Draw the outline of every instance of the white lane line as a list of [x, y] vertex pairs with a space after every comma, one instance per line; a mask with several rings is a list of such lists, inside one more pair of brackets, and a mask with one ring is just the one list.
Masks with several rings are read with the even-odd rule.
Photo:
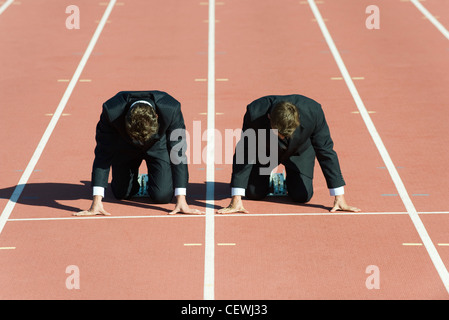
[[16, 187], [11, 197], [5, 207], [0, 217], [0, 233], [1, 233], [24, 188], [30, 177], [47, 143], [69, 99], [92, 52], [99, 37], [110, 14], [115, 4], [116, 0], [111, 0], [82, 58], [63, 96], [42, 137]]
[[308, 0], [313, 13], [318, 22], [318, 24], [329, 47], [338, 66], [347, 86], [350, 91], [362, 117], [369, 132], [386, 166], [400, 196], [411, 219], [440, 277], [448, 293], [449, 293], [449, 273], [444, 264], [426, 230], [424, 225], [421, 220], [395, 167], [375, 127], [361, 98], [341, 57], [316, 5], [313, 0]]
[[417, 8], [442, 34], [449, 40], [449, 32], [433, 15], [417, 0], [411, 0], [411, 1]]
[[[8, 222], [35, 221], [59, 221], [82, 220], [128, 219], [155, 219], [164, 218], [168, 219], [179, 218], [201, 218], [205, 216], [199, 215], [177, 214], [179, 215], [153, 215], [131, 216], [90, 216], [80, 217], [80, 216], [64, 217], [31, 218], [24, 218], [8, 219]], [[217, 214], [216, 217], [219, 218], [244, 217], [274, 217], [297, 216], [365, 216], [388, 215], [408, 215], [408, 212], [358, 212], [354, 213], [344, 212], [336, 212], [334, 213], [326, 212], [316, 213], [263, 213], [259, 214], [255, 213], [243, 214]], [[449, 211], [436, 211], [434, 212], [418, 212], [418, 214], [430, 215], [431, 214], [449, 214]]]
[[208, 82], [207, 121], [207, 156], [206, 179], [206, 206], [205, 229], [205, 254], [204, 277], [204, 294], [203, 298], [206, 300], [213, 300], [214, 296], [215, 266], [214, 267], [215, 251], [215, 241], [214, 237], [215, 233], [215, 223], [214, 219], [215, 215], [214, 202], [214, 178], [215, 144], [215, 80], [215, 0], [209, 0], [208, 23]]
[[0, 15], [15, 1], [13, 0], [8, 0], [0, 6]]
[[[58, 217], [36, 218], [24, 218], [8, 219], [8, 222], [33, 221], [58, 221], [81, 220], [94, 220], [117, 219], [155, 219], [164, 218], [168, 219], [179, 218], [203, 218], [203, 215], [198, 215], [178, 214], [176, 215], [153, 215], [131, 216], [86, 216]], [[243, 214], [217, 214], [216, 217], [219, 218], [242, 217], [274, 217], [297, 216], [365, 216], [388, 215], [408, 215], [408, 212], [359, 212], [353, 213], [340, 211], [333, 213], [328, 212], [314, 213], [263, 213], [259, 214], [255, 213]], [[419, 212], [417, 213], [423, 215], [440, 214], [449, 214], [449, 211], [435, 211], [433, 212]]]
[[88, 220], [96, 220], [119, 219], [153, 219], [164, 218], [168, 219], [179, 218], [203, 218], [203, 215], [194, 215], [184, 214], [170, 215], [157, 215], [151, 216], [153, 215], [131, 216], [105, 216], [101, 215], [93, 216], [83, 216], [61, 217], [34, 218], [24, 218], [8, 219], [8, 222], [33, 221], [53, 221]]

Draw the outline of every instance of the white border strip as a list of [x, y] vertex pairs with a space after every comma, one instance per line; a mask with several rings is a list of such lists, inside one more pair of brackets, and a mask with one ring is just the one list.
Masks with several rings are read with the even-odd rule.
[[215, 268], [214, 264], [215, 254], [215, 229], [215, 225], [214, 218], [215, 214], [214, 203], [214, 190], [215, 170], [214, 166], [215, 156], [215, 106], [215, 0], [209, 0], [208, 27], [208, 90], [207, 113], [207, 156], [206, 179], [206, 205], [205, 228], [205, 253], [204, 276], [204, 300], [214, 300], [214, 296]]
[[[54, 217], [32, 218], [22, 218], [8, 219], [8, 222], [35, 221], [63, 221], [86, 220], [96, 220], [119, 219], [156, 219], [165, 218], [169, 219], [192, 218], [202, 218], [205, 216], [199, 215], [180, 214], [176, 215], [153, 215], [131, 216], [104, 216], [100, 215], [96, 216], [90, 216]], [[252, 214], [254, 213], [246, 214], [217, 214], [216, 218], [245, 217], [263, 217], [308, 216], [363, 216], [386, 215], [408, 215], [408, 212], [359, 212], [355, 213], [341, 212], [330, 213], [329, 211], [325, 213], [270, 213]], [[449, 212], [425, 212], [425, 214], [440, 214], [444, 213], [449, 214]]]
[[13, 0], [7, 0], [0, 8], [0, 15], [15, 1]]
[[1, 233], [20, 196], [32, 173], [55, 127], [62, 113], [87, 62], [101, 33], [112, 10], [115, 4], [116, 0], [111, 0], [84, 54], [63, 96], [42, 137], [16, 187], [11, 197], [5, 207], [0, 217], [0, 233]]
[[449, 32], [433, 15], [417, 0], [411, 0], [411, 1], [421, 12], [445, 37], [449, 40]]
[[421, 220], [395, 167], [372, 121], [341, 57], [317, 7], [314, 0], [308, 0], [309, 4], [314, 15], [337, 64], [349, 90], [355, 102], [369, 132], [387, 168], [399, 194], [412, 221], [419, 235], [422, 240], [431, 259], [448, 293], [449, 293], [449, 274], [444, 264], [426, 230]]
[[[205, 216], [199, 215], [179, 214], [177, 215], [153, 215], [131, 216], [89, 216], [81, 217], [83, 216], [62, 217], [22, 218], [8, 219], [8, 222], [35, 221], [53, 221], [88, 220], [126, 219], [156, 219], [163, 218], [172, 219], [179, 218], [177, 219], [186, 218], [202, 218]], [[288, 216], [292, 217], [297, 216], [338, 216], [345, 216], [349, 217], [358, 216], [394, 215], [408, 215], [408, 212], [337, 212], [333, 213], [327, 212], [323, 212], [319, 213], [264, 213], [256, 214], [252, 213], [248, 214], [217, 214], [216, 218], [246, 217], [283, 217]], [[421, 215], [444, 214], [449, 214], [449, 211], [436, 211], [432, 212], [417, 212]]]

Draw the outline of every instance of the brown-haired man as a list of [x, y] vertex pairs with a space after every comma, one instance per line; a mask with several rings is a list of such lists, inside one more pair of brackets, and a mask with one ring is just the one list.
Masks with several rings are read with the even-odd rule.
[[103, 207], [102, 201], [105, 189], [108, 185], [109, 170], [112, 166], [112, 175], [111, 188], [114, 195], [117, 199], [128, 199], [134, 196], [140, 188], [138, 181], [138, 169], [144, 159], [148, 169], [148, 194], [154, 203], [169, 203], [175, 194], [177, 200], [175, 208], [170, 214], [180, 213], [201, 214], [199, 210], [189, 208], [185, 198], [188, 181], [188, 170], [184, 147], [178, 147], [185, 142], [185, 126], [179, 102], [167, 93], [159, 91], [123, 91], [118, 93], [103, 104], [103, 109], [96, 130], [96, 140], [95, 157], [92, 170], [93, 201], [90, 209], [76, 213], [75, 215], [110, 215]]
[[[273, 165], [268, 166], [257, 159], [251, 162], [248, 156], [241, 156], [240, 152], [260, 155], [260, 150], [255, 151], [250, 149], [266, 147], [263, 151], [275, 156], [276, 161], [275, 165], [284, 164], [286, 171], [286, 182], [288, 195], [296, 202], [305, 203], [309, 201], [313, 194], [313, 177], [315, 157], [319, 163], [327, 183], [331, 196], [335, 196], [334, 203], [331, 212], [339, 210], [357, 212], [361, 209], [347, 205], [344, 196], [344, 188], [345, 182], [342, 176], [337, 155], [333, 148], [333, 144], [321, 105], [311, 99], [301, 95], [290, 95], [278, 96], [273, 95], [260, 98], [249, 104], [243, 120], [242, 138], [237, 145], [234, 156], [231, 183], [231, 189], [232, 198], [229, 207], [219, 209], [217, 213], [248, 212], [243, 206], [241, 197], [245, 195], [248, 199], [259, 200], [265, 198], [269, 193], [270, 174]], [[259, 140], [268, 141], [269, 134], [261, 136], [264, 131], [278, 134], [278, 142], [274, 149], [270, 151], [269, 143], [261, 144]], [[245, 134], [249, 131], [254, 131], [257, 141], [249, 142], [244, 140], [252, 135]], [[238, 161], [239, 157], [245, 161]]]

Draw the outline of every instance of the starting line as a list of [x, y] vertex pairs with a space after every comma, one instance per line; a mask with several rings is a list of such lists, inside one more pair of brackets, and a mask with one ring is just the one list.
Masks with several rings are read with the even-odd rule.
[[[121, 219], [142, 219], [165, 218], [205, 218], [205, 215], [196, 215], [184, 214], [170, 215], [150, 215], [128, 216], [84, 216], [58, 217], [36, 218], [26, 218], [8, 219], [7, 222], [34, 221], [54, 221], [77, 220], [88, 220]], [[241, 214], [215, 214], [215, 217], [219, 218], [230, 217], [274, 217], [297, 216], [363, 216], [386, 215], [407, 215], [407, 212], [337, 212], [333, 213], [329, 212], [323, 213], [269, 213], [259, 214], [255, 213]], [[440, 214], [449, 214], [449, 211], [430, 211], [426, 212], [416, 212], [421, 215]]]

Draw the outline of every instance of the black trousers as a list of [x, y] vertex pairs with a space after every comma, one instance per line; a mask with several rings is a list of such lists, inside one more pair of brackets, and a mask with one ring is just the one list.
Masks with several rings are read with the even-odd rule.
[[[304, 165], [304, 161], [308, 167], [313, 169], [315, 162], [315, 153], [312, 148], [299, 157], [290, 158], [282, 164], [285, 165], [287, 194], [294, 202], [305, 203], [310, 201], [313, 195], [313, 175], [309, 176], [302, 173], [300, 168]], [[251, 171], [246, 192], [246, 198], [253, 200], [260, 200], [265, 198], [270, 192], [269, 182], [270, 180], [270, 175], [261, 175], [260, 172], [261, 164], [255, 163]]]
[[112, 178], [111, 185], [112, 191], [115, 197], [120, 200], [124, 199], [128, 199], [135, 195], [139, 191], [140, 187], [138, 181], [139, 167], [144, 159], [146, 162], [148, 173], [148, 182], [147, 186], [149, 195], [153, 202], [159, 204], [168, 203], [172, 200], [174, 192], [172, 176], [170, 163], [162, 160], [150, 157], [137, 157], [133, 159], [115, 159], [112, 165]]

